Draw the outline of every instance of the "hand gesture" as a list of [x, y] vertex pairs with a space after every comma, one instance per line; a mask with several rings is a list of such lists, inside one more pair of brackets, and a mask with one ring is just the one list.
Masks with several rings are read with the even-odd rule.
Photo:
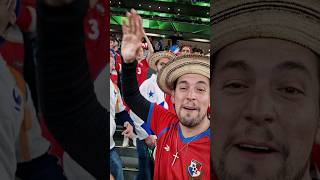
[[133, 131], [133, 127], [132, 126], [129, 122], [125, 122], [124, 125], [125, 129], [126, 128], [122, 133], [123, 136], [124, 134], [124, 136], [132, 139], [134, 135]]
[[144, 138], [146, 145], [147, 143], [147, 146], [152, 148], [156, 146], [157, 138], [157, 136], [153, 135], [148, 136], [145, 140]]
[[139, 16], [135, 10], [131, 10], [131, 13], [127, 12], [127, 16], [128, 18], [129, 24], [125, 21], [123, 20], [122, 30], [123, 32], [122, 42], [121, 51], [123, 59], [125, 63], [129, 63], [134, 62], [139, 52], [139, 48], [141, 48], [141, 40], [143, 36], [144, 38], [144, 31], [143, 29], [141, 17]]

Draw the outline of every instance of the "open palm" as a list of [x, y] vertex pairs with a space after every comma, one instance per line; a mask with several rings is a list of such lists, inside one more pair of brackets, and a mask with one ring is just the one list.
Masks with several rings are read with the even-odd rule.
[[135, 10], [131, 10], [131, 12], [127, 14], [129, 23], [123, 21], [122, 29], [123, 33], [121, 50], [122, 56], [126, 64], [134, 61], [138, 55], [139, 49], [141, 46], [141, 40], [144, 35], [143, 32], [144, 32], [142, 24], [141, 17], [137, 14]]

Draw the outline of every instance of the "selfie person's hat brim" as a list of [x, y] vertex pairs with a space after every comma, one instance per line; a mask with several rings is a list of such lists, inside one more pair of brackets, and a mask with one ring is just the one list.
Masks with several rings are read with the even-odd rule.
[[278, 1], [270, 0], [234, 0], [230, 1], [222, 0], [217, 0], [212, 4], [211, 15], [211, 52], [215, 53], [224, 47], [235, 42], [247, 39], [258, 38], [275, 38], [290, 41], [308, 48], [318, 54], [320, 54], [320, 0], [282, 0]]

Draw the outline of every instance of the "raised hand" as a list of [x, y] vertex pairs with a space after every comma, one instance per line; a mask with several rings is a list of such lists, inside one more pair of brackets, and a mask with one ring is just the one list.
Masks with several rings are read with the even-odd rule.
[[123, 32], [122, 42], [121, 51], [122, 56], [125, 63], [129, 63], [134, 62], [139, 52], [139, 48], [141, 48], [141, 40], [143, 36], [144, 38], [144, 31], [143, 29], [141, 17], [138, 15], [136, 11], [132, 9], [130, 13], [128, 12], [127, 11], [128, 23], [127, 22], [123, 20], [122, 30]]
[[133, 129], [132, 125], [128, 122], [125, 122], [124, 125], [125, 130], [122, 132], [122, 136], [123, 134], [124, 136], [132, 139], [134, 135]]

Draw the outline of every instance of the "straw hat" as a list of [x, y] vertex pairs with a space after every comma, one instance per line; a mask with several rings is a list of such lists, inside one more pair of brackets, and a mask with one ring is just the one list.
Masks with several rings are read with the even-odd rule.
[[290, 41], [301, 45], [310, 49], [320, 55], [320, 0], [280, 0], [276, 1], [272, 0], [223, 0], [213, 1], [211, 12], [212, 12], [211, 17], [212, 32], [211, 39], [211, 52], [215, 53], [224, 47], [232, 43], [242, 40], [253, 38], [275, 38]]
[[175, 54], [172, 53], [167, 51], [159, 51], [161, 52], [157, 52], [151, 55], [151, 56], [148, 60], [148, 64], [150, 68], [151, 68], [155, 71], [157, 71], [156, 65], [157, 61], [158, 61], [162, 58], [168, 58], [169, 60], [170, 61], [174, 59], [176, 57]]
[[163, 67], [157, 77], [157, 82], [162, 91], [166, 93], [167, 94], [171, 95], [171, 93], [174, 88], [174, 84], [177, 79], [182, 76], [186, 74], [199, 74], [204, 76], [208, 78], [210, 78], [210, 58], [206, 56], [193, 54], [189, 54], [191, 55], [183, 55], [176, 58], [172, 61], [171, 61]]

